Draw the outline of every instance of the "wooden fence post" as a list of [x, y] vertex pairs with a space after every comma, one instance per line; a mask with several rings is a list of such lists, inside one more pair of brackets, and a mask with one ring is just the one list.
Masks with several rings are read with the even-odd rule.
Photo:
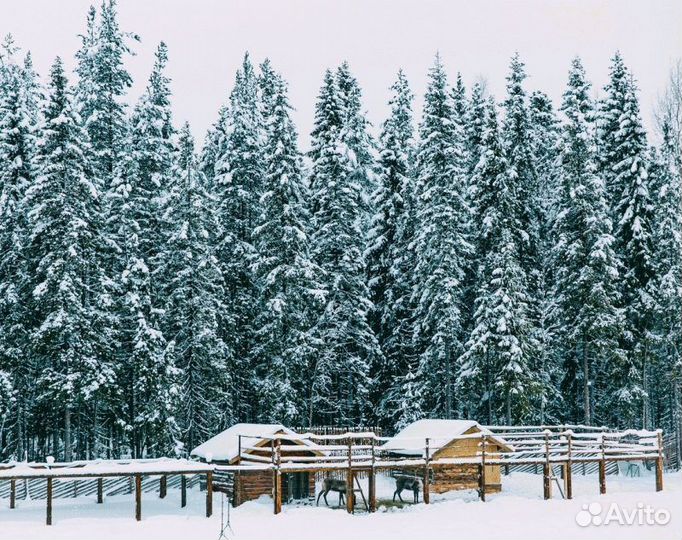
[[52, 500], [53, 494], [52, 489], [53, 485], [52, 478], [48, 476], [47, 481], [47, 495], [46, 493], [47, 504], [46, 525], [52, 525]]
[[606, 494], [606, 472], [605, 449], [605, 434], [606, 433], [602, 432], [601, 437], [601, 458], [599, 462], [599, 476], [600, 494]]
[[430, 502], [429, 470], [430, 454], [430, 439], [426, 437], [425, 442], [425, 464], [423, 474], [423, 499], [425, 504], [429, 504]]
[[10, 509], [14, 509], [16, 506], [16, 479], [11, 479], [10, 482]]
[[181, 507], [183, 508], [186, 506], [187, 502], [187, 481], [186, 477], [183, 473], [181, 476]]
[[352, 464], [352, 437], [348, 435], [348, 465], [346, 483], [346, 508], [348, 513], [354, 513], [354, 486]]
[[482, 436], [481, 453], [481, 463], [479, 466], [479, 494], [481, 501], [485, 502], [486, 498], [486, 445], [487, 437], [484, 433]]
[[656, 480], [656, 491], [658, 492], [663, 490], [663, 469], [664, 465], [663, 456], [663, 447], [662, 434], [659, 429], [657, 436], [658, 456], [656, 459], [656, 468], [655, 472]]
[[[241, 498], [240, 494], [241, 484], [241, 472], [239, 469], [233, 477], [233, 506], [237, 506], [241, 504]], [[242, 440], [242, 435], [238, 435], [238, 454], [236, 464], [239, 465], [241, 464]]]
[[162, 499], [166, 497], [167, 493], [167, 477], [166, 475], [162, 475], [159, 480], [159, 499], [160, 497]]
[[208, 518], [212, 516], [213, 504], [213, 488], [212, 481], [213, 473], [209, 470], [206, 474], [206, 482], [207, 486], [206, 497], [206, 517]]
[[102, 504], [103, 502], [103, 478], [98, 478], [97, 481], [97, 504]]
[[369, 473], [368, 479], [369, 513], [376, 512], [376, 487], [375, 464], [375, 440], [376, 439], [372, 438], [371, 443], [371, 467]]
[[271, 459], [273, 470], [273, 498], [274, 514], [278, 514], [281, 512], [282, 504], [282, 483], [280, 465], [281, 467], [281, 440], [279, 438], [271, 440], [271, 451], [272, 455]]
[[544, 499], [547, 500], [552, 498], [551, 487], [551, 466], [550, 462], [549, 439], [549, 434], [546, 429], [544, 436], [545, 440], [545, 462], [543, 466], [543, 491]]
[[565, 489], [566, 499], [572, 499], [572, 433], [570, 430], [567, 434], [567, 459], [565, 471], [564, 476], [564, 485]]
[[141, 509], [142, 487], [142, 479], [140, 474], [136, 474], [135, 477], [135, 518], [137, 521], [141, 521]]

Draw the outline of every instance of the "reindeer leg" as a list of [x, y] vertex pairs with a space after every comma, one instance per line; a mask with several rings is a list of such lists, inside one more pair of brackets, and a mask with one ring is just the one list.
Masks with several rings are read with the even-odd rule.
[[393, 498], [393, 502], [395, 502], [396, 496], [398, 494], [398, 490], [397, 489], [394, 491]]
[[330, 506], [329, 505], [327, 498], [327, 494], [329, 493], [329, 490], [326, 490], [324, 493], [324, 498], [326, 506]]
[[318, 495], [316, 503], [316, 506], [319, 506], [319, 501], [323, 494], [324, 494], [324, 490], [321, 490]]
[[404, 503], [404, 501], [401, 496], [401, 492], [402, 490], [398, 492], [398, 497], [400, 500], [400, 501]]

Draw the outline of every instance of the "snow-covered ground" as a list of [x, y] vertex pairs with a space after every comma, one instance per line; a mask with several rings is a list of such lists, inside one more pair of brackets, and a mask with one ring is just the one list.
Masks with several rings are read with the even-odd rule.
[[[272, 502], [267, 496], [231, 510], [231, 530], [227, 530], [227, 537], [233, 539], [338, 539], [358, 538], [389, 539], [446, 538], [569, 539], [614, 538], [681, 539], [682, 535], [681, 497], [682, 493], [682, 473], [665, 475], [665, 491], [655, 493], [653, 476], [647, 474], [639, 478], [607, 477], [607, 495], [599, 496], [596, 476], [574, 475], [574, 500], [568, 501], [559, 498], [549, 501], [542, 500], [542, 476], [517, 473], [503, 478], [503, 493], [489, 496], [486, 503], [478, 501], [475, 492], [456, 492], [433, 497], [433, 504], [404, 505], [400, 507], [381, 503], [390, 500], [393, 490], [393, 480], [380, 476], [377, 483], [380, 511], [371, 515], [364, 513], [349, 516], [344, 510], [321, 507], [284, 505], [282, 514], [272, 515]], [[213, 518], [203, 518], [205, 494], [195, 490], [188, 492], [188, 507], [179, 508], [179, 491], [169, 490], [167, 498], [161, 501], [153, 492], [144, 494], [142, 507], [143, 521], [134, 521], [134, 501], [130, 495], [108, 497], [103, 505], [95, 504], [94, 498], [55, 499], [53, 527], [45, 527], [45, 501], [18, 501], [18, 509], [9, 510], [7, 498], [0, 500], [0, 539], [7, 539], [155, 539], [217, 539], [221, 529], [221, 494], [215, 494]], [[584, 508], [593, 503], [600, 503], [602, 511], [597, 517], [603, 519], [609, 514], [634, 517], [635, 525], [621, 525], [614, 521], [608, 524], [580, 526], [575, 520], [578, 513], [588, 521], [592, 516]], [[658, 510], [659, 522], [668, 511], [670, 520], [668, 524], [646, 524], [646, 507]], [[330, 505], [338, 503], [338, 494], [329, 494]], [[644, 524], [636, 524], [640, 515], [644, 516]], [[410, 500], [411, 494], [403, 492], [404, 500]], [[593, 504], [590, 508], [595, 514], [599, 508]]]

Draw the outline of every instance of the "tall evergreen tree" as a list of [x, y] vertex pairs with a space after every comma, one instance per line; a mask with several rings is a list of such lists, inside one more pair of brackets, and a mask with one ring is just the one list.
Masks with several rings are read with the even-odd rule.
[[263, 421], [305, 424], [310, 416], [306, 399], [309, 391], [309, 380], [303, 375], [317, 353], [312, 330], [315, 315], [324, 298], [320, 282], [320, 269], [312, 262], [309, 252], [310, 217], [308, 209], [308, 195], [301, 168], [301, 156], [297, 147], [297, 135], [291, 117], [286, 85], [279, 74], [266, 70], [267, 79], [263, 79], [263, 93], [268, 96], [266, 110], [265, 179], [263, 190], [261, 214], [254, 232], [254, 241], [258, 254], [255, 270], [255, 279], [258, 296], [254, 353], [258, 395], [262, 403], [258, 417]]
[[404, 399], [401, 389], [401, 378], [405, 377], [412, 348], [411, 309], [411, 294], [412, 280], [410, 269], [414, 263], [410, 245], [413, 233], [414, 199], [412, 102], [413, 96], [404, 73], [400, 69], [396, 82], [391, 86], [392, 96], [389, 103], [391, 110], [390, 116], [383, 124], [380, 139], [378, 185], [373, 198], [374, 214], [367, 253], [370, 279], [369, 285], [374, 308], [371, 315], [371, 322], [382, 352], [378, 364], [372, 367], [374, 390], [372, 402], [378, 406], [377, 417], [387, 425], [392, 424], [396, 413], [396, 405]]
[[504, 102], [505, 115], [503, 127], [503, 140], [514, 184], [514, 192], [518, 200], [517, 206], [519, 226], [515, 234], [519, 234], [516, 240], [521, 258], [521, 263], [532, 287], [536, 277], [530, 274], [535, 272], [538, 252], [539, 226], [540, 220], [538, 204], [538, 182], [536, 165], [533, 153], [533, 141], [527, 95], [522, 83], [526, 80], [525, 66], [516, 52], [510, 63], [510, 72], [507, 78], [507, 97]]
[[166, 451], [175, 446], [177, 429], [171, 409], [178, 396], [176, 381], [177, 372], [173, 364], [173, 355], [161, 331], [162, 307], [154, 303], [152, 295], [152, 272], [149, 259], [144, 251], [142, 238], [148, 234], [150, 222], [158, 217], [150, 215], [158, 210], [150, 203], [157, 195], [155, 187], [142, 181], [143, 177], [138, 170], [138, 162], [133, 155], [133, 138], [130, 134], [126, 139], [124, 158], [118, 165], [112, 188], [109, 193], [109, 229], [116, 255], [112, 273], [116, 288], [117, 312], [116, 388], [112, 399], [116, 422], [116, 436], [119, 441], [124, 434], [126, 440], [120, 443], [136, 457]]
[[89, 9], [87, 20], [86, 33], [81, 36], [82, 45], [76, 56], [78, 64], [76, 69], [79, 79], [77, 90], [77, 101], [79, 110], [91, 142], [93, 164], [99, 188], [108, 188], [112, 180], [117, 162], [121, 156], [126, 129], [126, 109], [124, 98], [128, 89], [132, 84], [132, 79], [123, 64], [124, 58], [131, 52], [126, 42], [130, 39], [138, 39], [134, 35], [122, 32], [118, 25], [116, 0], [102, 0], [98, 21], [94, 7]]
[[[0, 252], [2, 256], [0, 260], [0, 370], [6, 375], [2, 380], [3, 390], [12, 382], [13, 387], [3, 402], [8, 408], [3, 423], [11, 433], [5, 437], [4, 445], [11, 449], [16, 457], [23, 458], [27, 449], [28, 424], [33, 405], [35, 366], [25, 353], [30, 343], [28, 333], [30, 322], [29, 313], [27, 309], [30, 292], [31, 277], [26, 263], [25, 248], [27, 231], [26, 214], [23, 200], [26, 190], [36, 180], [36, 126], [35, 78], [28, 54], [23, 68], [15, 62], [16, 50], [10, 37], [4, 44], [0, 67]], [[11, 395], [13, 407], [9, 410]]]
[[219, 325], [224, 307], [223, 277], [215, 254], [216, 237], [219, 232], [215, 198], [207, 191], [205, 178], [199, 169], [189, 125], [185, 124], [180, 133], [178, 150], [173, 169], [173, 184], [164, 206], [163, 220], [166, 233], [165, 247], [160, 255], [161, 273], [169, 278], [163, 286], [165, 332], [180, 376], [180, 398], [182, 405], [177, 418], [180, 429], [183, 448], [186, 452], [234, 422], [232, 397], [233, 357], [220, 335]]
[[417, 250], [414, 291], [418, 322], [415, 335], [420, 356], [419, 371], [423, 394], [422, 409], [433, 415], [454, 418], [456, 411], [454, 389], [456, 361], [463, 351], [463, 318], [462, 307], [465, 271], [465, 261], [472, 249], [468, 236], [469, 209], [466, 198], [464, 139], [462, 126], [453, 120], [453, 109], [448, 90], [446, 73], [438, 56], [429, 73], [429, 84], [426, 92], [423, 115], [419, 130], [420, 138], [416, 160], [419, 199], [416, 217], [418, 224], [415, 240]]
[[[358, 110], [354, 103], [359, 91], [345, 74], [336, 78], [327, 70], [316, 108], [311, 155], [313, 162], [310, 182], [314, 205], [312, 242], [314, 260], [323, 270], [323, 285], [328, 294], [315, 330], [320, 343], [320, 351], [310, 369], [311, 377], [310, 405], [311, 421], [315, 419], [342, 425], [360, 424], [368, 414], [369, 367], [380, 352], [368, 320], [371, 303], [365, 277], [364, 247], [365, 243], [367, 169], [358, 150], [363, 148], [363, 135], [358, 130], [358, 118], [350, 111], [349, 102]], [[345, 83], [343, 92], [339, 87], [340, 82]]]
[[538, 346], [530, 368], [537, 371], [540, 383], [538, 397], [539, 403], [534, 407], [533, 419], [543, 424], [557, 420], [557, 413], [561, 411], [562, 403], [558, 388], [559, 381], [556, 366], [558, 359], [555, 351], [557, 324], [557, 302], [552, 293], [555, 277], [555, 266], [552, 260], [552, 252], [555, 242], [553, 235], [557, 194], [559, 190], [558, 158], [559, 122], [555, 114], [551, 101], [547, 95], [539, 91], [534, 91], [530, 96], [529, 109], [531, 140], [537, 175], [537, 191], [534, 198], [537, 206], [537, 255], [535, 271], [536, 278], [534, 291], [536, 310], [536, 321], [534, 325], [534, 337]]
[[557, 241], [551, 261], [556, 270], [556, 282], [554, 296], [559, 305], [559, 340], [563, 354], [563, 372], [562, 390], [565, 419], [574, 422], [594, 423], [593, 412], [596, 400], [600, 401], [608, 381], [605, 375], [610, 365], [622, 361], [623, 352], [619, 349], [619, 338], [623, 323], [618, 290], [619, 269], [606, 194], [606, 184], [598, 173], [595, 131], [595, 109], [590, 97], [590, 86], [580, 60], [574, 59], [562, 105], [566, 120], [563, 128], [561, 149], [560, 198], [557, 204], [558, 214], [554, 224]]
[[[157, 264], [157, 254], [163, 243], [164, 234], [160, 220], [164, 202], [171, 188], [174, 145], [172, 139], [174, 132], [171, 113], [169, 80], [164, 71], [168, 60], [166, 44], [162, 41], [156, 50], [154, 63], [147, 87], [133, 113], [130, 131], [132, 146], [132, 158], [135, 162], [135, 173], [138, 177], [137, 182], [149, 196], [147, 217], [144, 226], [144, 234], [140, 236], [140, 248], [153, 272]], [[160, 280], [169, 277], [161, 275]]]
[[682, 396], [680, 390], [682, 382], [682, 298], [682, 179], [679, 158], [680, 149], [676, 147], [675, 132], [665, 121], [662, 126], [663, 140], [653, 172], [655, 184], [654, 202], [656, 209], [654, 244], [657, 248], [654, 254], [656, 305], [655, 317], [656, 325], [656, 365], [651, 378], [651, 391], [652, 425], [661, 427], [667, 431], [682, 431]]
[[240, 70], [236, 74], [235, 84], [230, 97], [230, 105], [225, 128], [225, 137], [216, 162], [215, 190], [219, 200], [220, 238], [217, 252], [224, 278], [226, 295], [225, 303], [229, 316], [224, 318], [220, 335], [235, 356], [235, 399], [237, 420], [248, 420], [254, 418], [257, 413], [254, 401], [254, 389], [249, 374], [252, 370], [252, 352], [254, 340], [254, 322], [256, 297], [253, 270], [253, 266], [257, 261], [257, 253], [253, 244], [252, 231], [260, 212], [260, 199], [262, 194], [264, 177], [263, 145], [264, 133], [261, 109], [258, 97], [258, 80], [248, 54], [246, 54]]
[[600, 150], [602, 163], [609, 163], [605, 168], [616, 240], [616, 247], [623, 269], [620, 293], [626, 319], [623, 335], [623, 345], [628, 354], [619, 362], [612, 362], [610, 366], [610, 388], [607, 399], [611, 410], [619, 412], [610, 419], [615, 423], [631, 425], [638, 421], [648, 426], [647, 392], [654, 305], [653, 294], [653, 195], [650, 188], [651, 180], [648, 173], [646, 136], [641, 121], [634, 80], [624, 67], [619, 54], [613, 60], [610, 82], [605, 89], [607, 94], [600, 111]]
[[474, 214], [476, 218], [478, 261], [474, 326], [463, 356], [460, 377], [463, 384], [480, 388], [474, 392], [487, 416], [487, 421], [492, 424], [501, 412], [507, 423], [523, 419], [529, 408], [529, 402], [537, 388], [537, 375], [529, 367], [532, 338], [529, 316], [526, 276], [520, 261], [518, 240], [523, 223], [517, 206], [519, 202], [514, 171], [506, 156], [498, 126], [494, 100], [490, 98], [487, 108], [487, 117], [481, 151], [481, 158], [474, 172], [475, 198]]
[[101, 350], [111, 334], [104, 329], [109, 325], [103, 312], [109, 303], [104, 290], [105, 279], [98, 264], [102, 229], [101, 200], [87, 157], [89, 150], [87, 135], [80, 127], [60, 58], [53, 64], [50, 74], [49, 97], [43, 115], [44, 119], [43, 136], [38, 149], [38, 177], [26, 193], [30, 235], [26, 254], [31, 262], [35, 287], [32, 292], [35, 325], [31, 334], [32, 351], [43, 367], [37, 383], [42, 401], [52, 408], [58, 403], [64, 424], [64, 460], [72, 459], [71, 414], [92, 399], [114, 380], [111, 366], [102, 361]]
[[466, 140], [467, 172], [470, 177], [471, 176], [480, 158], [480, 151], [485, 124], [485, 114], [486, 104], [484, 88], [482, 84], [477, 81], [472, 88], [469, 106], [466, 112], [466, 121], [465, 130]]

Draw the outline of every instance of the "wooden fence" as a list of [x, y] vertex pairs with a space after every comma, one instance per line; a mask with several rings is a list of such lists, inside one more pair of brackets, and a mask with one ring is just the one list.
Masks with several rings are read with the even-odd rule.
[[[615, 432], [581, 426], [525, 426], [516, 427], [492, 426], [482, 432], [449, 437], [440, 441], [432, 438], [400, 439], [401, 443], [410, 443], [400, 449], [393, 444], [385, 450], [382, 443], [392, 440], [367, 431], [320, 435], [313, 433], [295, 434], [296, 439], [315, 442], [314, 446], [305, 446], [306, 450], [318, 450], [321, 455], [301, 456], [301, 446], [282, 444], [282, 440], [292, 440], [292, 434], [259, 436], [257, 439], [269, 441], [269, 445], [254, 445], [239, 439], [239, 465], [216, 467], [222, 471], [231, 472], [262, 470], [272, 470], [275, 514], [282, 510], [281, 477], [282, 473], [303, 472], [339, 475], [346, 478], [346, 486], [353, 486], [356, 475], [362, 473], [369, 479], [369, 511], [376, 508], [375, 474], [381, 470], [419, 472], [423, 480], [423, 498], [425, 503], [429, 503], [429, 478], [433, 469], [476, 464], [479, 477], [479, 497], [485, 501], [485, 466], [537, 466], [542, 468], [544, 498], [549, 499], [552, 495], [552, 481], [556, 467], [560, 468], [566, 498], [572, 498], [572, 476], [574, 467], [589, 464], [595, 465], [598, 474], [600, 493], [606, 493], [606, 475], [609, 464], [640, 462], [653, 462], [656, 470], [655, 479], [657, 492], [663, 489], [663, 444], [661, 431], [630, 430]], [[477, 450], [472, 457], [439, 457], [437, 450], [446, 444], [465, 439], [478, 439]], [[349, 488], [346, 499], [347, 511], [354, 512], [353, 490]], [[511, 451], [501, 453], [495, 444], [502, 439], [512, 447]]]
[[[81, 461], [66, 463], [14, 463], [0, 464], [0, 483], [6, 482], [6, 486], [2, 493], [7, 493], [10, 500], [10, 511], [16, 507], [21, 495], [25, 498], [44, 498], [46, 502], [46, 524], [51, 526], [53, 518], [53, 501], [56, 493], [63, 495], [69, 491], [75, 496], [97, 493], [97, 504], [102, 504], [106, 494], [120, 494], [122, 489], [129, 493], [135, 492], [135, 519], [140, 522], [142, 513], [142, 491], [151, 491], [150, 477], [158, 477], [159, 498], [166, 498], [170, 478], [180, 485], [181, 495], [180, 507], [186, 506], [186, 493], [188, 485], [188, 479], [198, 475], [206, 475], [206, 516], [211, 517], [212, 511], [213, 465], [185, 460], [163, 459]], [[147, 489], [143, 490], [143, 479], [146, 479]], [[43, 488], [37, 488], [41, 483]]]

